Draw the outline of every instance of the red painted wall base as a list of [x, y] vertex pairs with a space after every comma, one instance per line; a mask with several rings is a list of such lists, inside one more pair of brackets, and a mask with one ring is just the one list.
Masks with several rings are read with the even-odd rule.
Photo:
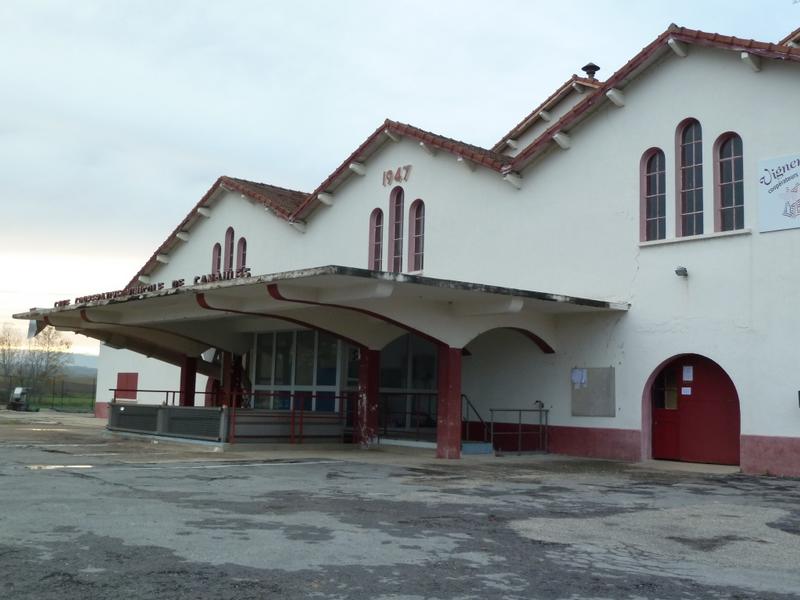
[[641, 460], [641, 430], [631, 430], [561, 426], [549, 426], [549, 451], [553, 453], [594, 458], [600, 458], [635, 462]]
[[796, 477], [800, 476], [800, 438], [750, 435], [742, 435], [740, 439], [741, 459], [741, 471], [748, 474], [765, 474]]
[[95, 418], [107, 419], [109, 412], [109, 403], [101, 402], [96, 402], [94, 408], [94, 414]]

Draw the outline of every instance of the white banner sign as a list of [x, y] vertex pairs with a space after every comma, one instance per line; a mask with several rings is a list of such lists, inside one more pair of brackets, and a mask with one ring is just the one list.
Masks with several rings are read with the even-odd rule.
[[792, 155], [759, 161], [759, 219], [761, 232], [781, 230], [800, 227], [800, 153]]

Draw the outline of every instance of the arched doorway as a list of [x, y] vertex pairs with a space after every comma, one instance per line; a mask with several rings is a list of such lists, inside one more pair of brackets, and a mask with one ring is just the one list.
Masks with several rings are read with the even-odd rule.
[[701, 355], [689, 354], [672, 359], [657, 371], [650, 389], [650, 400], [652, 408], [652, 458], [659, 459], [735, 465], [739, 464], [740, 415], [738, 395], [731, 379], [717, 363]]

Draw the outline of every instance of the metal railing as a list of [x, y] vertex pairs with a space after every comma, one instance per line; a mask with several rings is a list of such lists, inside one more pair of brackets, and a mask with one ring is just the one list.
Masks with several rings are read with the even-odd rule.
[[[536, 409], [489, 409], [490, 415], [490, 440], [496, 451], [501, 452], [505, 451], [521, 453], [526, 452], [548, 452], [548, 432], [549, 410], [541, 407]], [[496, 423], [495, 413], [517, 413], [516, 423]], [[534, 413], [538, 415], [538, 423], [523, 423], [523, 414]], [[512, 447], [516, 440], [516, 450]], [[525, 444], [526, 441], [534, 443]]]
[[438, 394], [434, 392], [381, 392], [379, 396], [378, 423], [380, 437], [398, 437], [422, 441], [428, 441], [435, 438], [437, 423], [437, 414]]
[[466, 394], [461, 394], [461, 398], [463, 403], [462, 408], [462, 420], [465, 424], [464, 439], [468, 441], [472, 441], [471, 434], [470, 436], [472, 423], [470, 417], [470, 411], [472, 411], [479, 421], [483, 433], [482, 437], [484, 442], [489, 442], [489, 427]]

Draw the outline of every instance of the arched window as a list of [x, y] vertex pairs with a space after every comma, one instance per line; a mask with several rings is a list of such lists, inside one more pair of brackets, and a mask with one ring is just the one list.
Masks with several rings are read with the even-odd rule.
[[232, 227], [229, 227], [226, 232], [225, 236], [224, 253], [224, 269], [226, 272], [233, 270], [233, 261], [234, 239], [234, 231]]
[[382, 259], [383, 223], [383, 211], [379, 208], [375, 208], [372, 212], [370, 218], [369, 249], [369, 257], [368, 268], [372, 270], [378, 271], [382, 270]]
[[236, 268], [238, 272], [246, 267], [246, 261], [247, 243], [245, 238], [241, 237], [238, 241], [237, 248], [237, 253]]
[[726, 133], [719, 137], [715, 145], [715, 155], [717, 162], [715, 170], [717, 183], [715, 192], [715, 229], [719, 231], [730, 231], [744, 228], [744, 207], [743, 196], [744, 192], [743, 173], [743, 144], [740, 136], [735, 133]]
[[221, 245], [217, 242], [213, 247], [212, 252], [212, 256], [211, 273], [215, 275], [220, 275], [221, 259]]
[[640, 240], [645, 241], [660, 240], [666, 237], [665, 155], [661, 149], [653, 148], [644, 153], [641, 164]]
[[678, 236], [686, 236], [703, 234], [703, 184], [702, 161], [702, 130], [699, 122], [693, 118], [682, 123], [678, 130], [678, 177], [679, 203]]
[[409, 245], [408, 264], [409, 270], [415, 272], [423, 270], [424, 260], [424, 239], [425, 227], [424, 223], [425, 215], [425, 208], [424, 203], [421, 199], [417, 199], [412, 204], [409, 211]]
[[388, 271], [397, 273], [402, 272], [403, 252], [403, 243], [404, 193], [402, 187], [397, 186], [393, 189], [390, 195], [389, 236], [389, 256]]

